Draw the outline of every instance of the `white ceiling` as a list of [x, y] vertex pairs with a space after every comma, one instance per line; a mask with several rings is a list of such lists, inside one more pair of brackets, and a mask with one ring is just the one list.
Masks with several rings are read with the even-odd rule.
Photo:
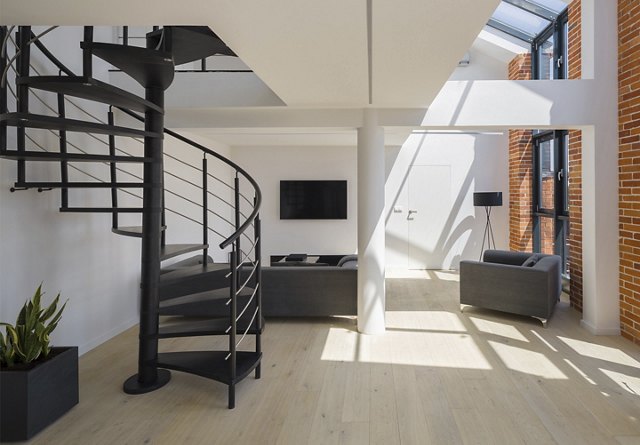
[[355, 1], [333, 0], [281, 0], [261, 1], [208, 0], [154, 1], [111, 0], [107, 2], [79, 2], [75, 0], [0, 0], [1, 22], [7, 24], [17, 23], [75, 25], [145, 25], [170, 24], [209, 25], [287, 105], [321, 107], [366, 106], [370, 104], [369, 78], [372, 80], [372, 105], [379, 107], [428, 107], [463, 55], [471, 45], [498, 4], [500, 0], [365, 0]]

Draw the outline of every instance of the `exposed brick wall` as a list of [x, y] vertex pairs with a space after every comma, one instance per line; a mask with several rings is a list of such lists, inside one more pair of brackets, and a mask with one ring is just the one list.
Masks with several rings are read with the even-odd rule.
[[[532, 198], [532, 173], [533, 167], [532, 132], [528, 130], [509, 130], [509, 192], [510, 196], [509, 209], [509, 246], [512, 251], [533, 251], [531, 206]], [[531, 80], [531, 54], [522, 54], [517, 56], [509, 63], [509, 80]]]
[[577, 130], [569, 132], [569, 192], [568, 196], [569, 202], [569, 212], [570, 216], [568, 241], [569, 253], [570, 292], [569, 293], [571, 306], [581, 312], [583, 307], [582, 240], [582, 155], [582, 135], [581, 131]]
[[621, 327], [622, 335], [640, 345], [640, 3], [636, 0], [618, 0], [619, 74], [619, 192], [620, 254], [620, 289]]
[[[571, 278], [570, 285], [570, 305], [582, 313], [583, 301], [582, 244], [582, 134], [580, 130], [570, 130], [569, 135], [568, 160], [569, 168], [569, 189], [568, 194], [569, 204], [570, 226], [568, 239], [569, 251], [569, 273]], [[569, 38], [568, 44], [569, 56], [568, 75], [569, 79], [581, 79], [581, 0], [575, 0], [569, 5], [568, 12]]]

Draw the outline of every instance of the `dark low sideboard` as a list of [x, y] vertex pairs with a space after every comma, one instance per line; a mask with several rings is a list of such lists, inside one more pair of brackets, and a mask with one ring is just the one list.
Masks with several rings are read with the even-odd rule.
[[[262, 298], [263, 316], [268, 317], [314, 317], [340, 315], [357, 315], [357, 257], [353, 255], [342, 255], [334, 266], [317, 264], [308, 262], [289, 262], [275, 266], [262, 268]], [[165, 308], [163, 312], [167, 315], [178, 315], [200, 317], [216, 317], [228, 315], [228, 308], [225, 304], [225, 300], [206, 300], [198, 299], [192, 301], [188, 298], [182, 304], [176, 305], [174, 300], [172, 307], [174, 312]], [[241, 272], [241, 282], [247, 279], [251, 268], [243, 268]], [[208, 278], [208, 283], [201, 283], [198, 287], [205, 288], [212, 286], [210, 280], [216, 278]], [[191, 265], [184, 263], [173, 265], [173, 269]], [[223, 288], [225, 282], [218, 285]]]
[[265, 317], [292, 317], [346, 315], [357, 315], [357, 269], [345, 267], [331, 266], [290, 266], [288, 267], [271, 267], [262, 269], [262, 291], [263, 313]]

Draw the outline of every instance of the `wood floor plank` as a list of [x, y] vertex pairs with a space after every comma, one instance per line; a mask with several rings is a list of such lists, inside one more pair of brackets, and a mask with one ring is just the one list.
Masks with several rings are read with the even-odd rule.
[[[136, 372], [138, 328], [132, 328], [80, 358], [80, 405], [26, 444], [201, 444], [383, 444], [520, 444], [537, 445], [640, 444], [640, 348], [619, 337], [597, 337], [580, 328], [580, 316], [562, 300], [545, 330], [536, 320], [472, 307], [460, 313], [457, 274], [446, 271], [411, 271], [405, 279], [387, 279], [387, 334], [374, 336], [357, 334], [353, 318], [269, 319], [262, 341], [264, 354], [261, 380], [250, 376], [237, 386], [236, 409], [227, 410], [227, 386], [188, 374], [173, 372], [171, 383], [150, 394], [133, 396], [122, 393], [122, 382]], [[161, 342], [160, 351], [226, 348], [226, 338], [174, 338]], [[251, 349], [254, 341], [247, 337], [242, 348]]]

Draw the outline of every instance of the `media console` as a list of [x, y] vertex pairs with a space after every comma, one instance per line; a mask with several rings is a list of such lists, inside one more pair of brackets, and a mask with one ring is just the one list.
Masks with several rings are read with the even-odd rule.
[[287, 266], [302, 265], [309, 265], [313, 264], [317, 266], [337, 266], [341, 259], [348, 255], [346, 254], [338, 255], [301, 254], [291, 254], [287, 255], [270, 255], [270, 266], [281, 266], [286, 264]]

